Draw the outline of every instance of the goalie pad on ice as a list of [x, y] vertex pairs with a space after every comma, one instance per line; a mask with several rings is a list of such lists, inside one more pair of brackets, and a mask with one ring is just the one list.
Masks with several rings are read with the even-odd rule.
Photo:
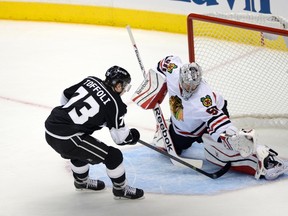
[[156, 105], [157, 104], [161, 104], [167, 92], [167, 86], [165, 78], [165, 76], [160, 74], [155, 71], [151, 69], [150, 69], [143, 81], [136, 91], [133, 95], [131, 100], [144, 109], [153, 109]]
[[252, 130], [245, 130], [243, 129], [237, 133], [233, 134], [231, 133], [227, 133], [227, 131], [226, 130], [226, 134], [221, 134], [220, 137], [224, 145], [227, 149], [238, 151], [243, 158], [246, 158], [254, 153], [255, 153], [256, 144], [255, 140], [256, 136], [255, 137], [255, 132], [252, 128]]

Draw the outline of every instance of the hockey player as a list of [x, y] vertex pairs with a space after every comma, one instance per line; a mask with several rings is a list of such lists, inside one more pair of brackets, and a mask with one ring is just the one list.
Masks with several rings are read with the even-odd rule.
[[121, 99], [121, 95], [130, 89], [131, 78], [129, 73], [124, 69], [118, 66], [113, 66], [107, 70], [104, 81], [94, 76], [90, 76], [78, 83], [64, 90], [61, 100], [62, 105], [54, 108], [45, 122], [46, 132], [45, 134], [47, 143], [65, 159], [70, 159], [74, 180], [74, 185], [76, 189], [97, 191], [105, 188], [105, 184], [103, 181], [90, 179], [88, 174], [89, 170], [89, 164], [98, 164], [102, 162], [106, 167], [107, 174], [111, 179], [113, 186], [113, 193], [115, 198], [138, 199], [143, 197], [144, 193], [142, 189], [134, 188], [128, 185], [126, 178], [122, 152], [118, 149], [106, 144], [90, 135], [95, 131], [107, 126], [114, 142], [119, 145], [131, 145], [136, 144], [140, 137], [138, 130], [134, 128], [130, 129], [125, 125], [124, 116], [128, 109]]
[[[227, 106], [227, 101], [220, 95], [213, 91], [207, 83], [202, 78], [202, 69], [197, 63], [183, 64], [178, 56], [169, 56], [158, 62], [156, 69], [150, 69], [146, 79], [138, 89], [135, 94], [133, 100], [139, 104], [144, 108], [153, 107], [156, 100], [162, 102], [166, 94], [163, 94], [163, 86], [166, 86], [169, 97], [169, 103], [171, 115], [170, 122], [169, 131], [176, 153], [180, 155], [182, 151], [190, 147], [194, 142], [203, 143], [206, 159], [211, 162], [220, 166], [224, 166], [230, 160], [232, 169], [249, 174], [254, 175], [256, 179], [263, 177], [267, 179], [275, 179], [280, 175], [284, 173], [288, 168], [284, 161], [277, 157], [277, 153], [268, 147], [261, 145], [256, 145], [254, 137], [254, 130], [239, 130], [230, 122]], [[154, 144], [160, 148], [165, 147], [159, 127], [154, 136]], [[149, 90], [144, 88], [146, 83], [150, 83]], [[148, 80], [156, 76], [157, 80]]]

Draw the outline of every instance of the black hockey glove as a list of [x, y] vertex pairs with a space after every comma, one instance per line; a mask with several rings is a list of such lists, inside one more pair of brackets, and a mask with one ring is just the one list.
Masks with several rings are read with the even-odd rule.
[[126, 144], [132, 145], [136, 144], [140, 138], [140, 134], [138, 130], [134, 128], [131, 128], [129, 134], [125, 140], [122, 144], [118, 144], [121, 145], [128, 145]]

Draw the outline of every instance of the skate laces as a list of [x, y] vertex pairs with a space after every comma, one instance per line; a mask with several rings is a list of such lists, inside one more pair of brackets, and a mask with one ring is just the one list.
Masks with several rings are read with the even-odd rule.
[[134, 188], [130, 186], [127, 185], [124, 189], [124, 191], [125, 195], [130, 194], [131, 195], [135, 195], [136, 193], [136, 188]]
[[85, 182], [86, 184], [86, 188], [90, 187], [89, 186], [93, 187], [97, 187], [98, 183], [98, 181], [94, 179], [90, 179], [90, 178]]

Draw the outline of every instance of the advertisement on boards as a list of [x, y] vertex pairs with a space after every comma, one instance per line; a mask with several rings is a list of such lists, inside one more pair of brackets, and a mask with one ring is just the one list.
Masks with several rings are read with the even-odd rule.
[[190, 13], [197, 13], [204, 14], [216, 12], [219, 13], [241, 13], [264, 14], [270, 14], [283, 17], [288, 18], [287, 12], [288, 8], [287, 0], [5, 0], [1, 2], [37, 2], [41, 3], [62, 4], [82, 5], [95, 6], [114, 8], [119, 8], [139, 10], [160, 12], [167, 13], [186, 15]]

